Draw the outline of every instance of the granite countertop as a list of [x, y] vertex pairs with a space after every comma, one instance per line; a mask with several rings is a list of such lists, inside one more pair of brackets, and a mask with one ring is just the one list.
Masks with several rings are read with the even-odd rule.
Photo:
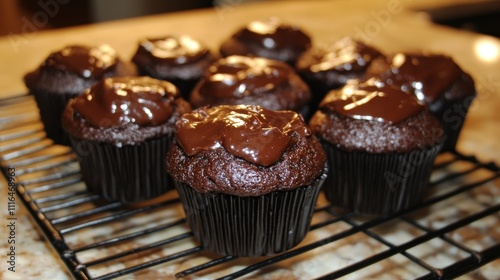
[[[159, 36], [171, 33], [178, 34], [189, 34], [205, 42], [215, 50], [221, 41], [239, 27], [254, 19], [276, 16], [303, 27], [310, 32], [316, 44], [323, 44], [345, 35], [358, 36], [386, 52], [422, 50], [450, 54], [476, 81], [478, 95], [468, 114], [457, 149], [465, 154], [474, 154], [480, 161], [500, 163], [500, 132], [498, 125], [500, 112], [500, 40], [484, 35], [433, 25], [425, 14], [414, 10], [424, 10], [437, 3], [445, 5], [450, 2], [397, 0], [371, 1], [274, 1], [267, 3], [242, 4], [242, 0], [224, 1], [214, 9], [144, 17], [99, 24], [42, 32], [35, 31], [0, 38], [0, 97], [7, 97], [21, 94], [26, 91], [22, 81], [23, 74], [34, 68], [52, 51], [68, 44], [79, 43], [109, 43], [125, 58], [131, 58], [139, 39], [148, 36]], [[64, 264], [42, 234], [18, 198], [15, 203], [14, 215], [9, 217], [8, 206], [9, 192], [6, 180], [0, 175], [0, 204], [3, 208], [1, 215], [5, 225], [0, 228], [2, 239], [0, 243], [0, 279], [71, 279]], [[382, 252], [385, 248], [381, 243], [368, 241], [359, 233], [349, 238], [313, 251], [300, 260], [286, 261], [258, 276], [270, 279], [300, 279], [316, 277], [315, 272], [326, 266], [331, 271], [333, 263], [339, 266], [354, 259], [359, 255]], [[500, 183], [495, 179], [486, 187], [466, 198], [461, 196], [446, 204], [440, 204], [436, 211], [417, 219], [432, 228], [439, 228], [439, 222], [462, 215], [482, 205], [496, 205], [500, 198]], [[135, 225], [143, 223], [154, 225], [161, 220], [179, 218], [182, 214], [181, 208], [174, 206], [158, 212], [117, 223], [98, 232], [85, 230], [74, 236], [70, 234], [65, 241], [76, 247], [91, 241], [101, 240], [118, 232], [131, 232]], [[380, 276], [389, 279], [407, 279], [424, 274], [423, 268], [409, 262], [403, 257], [396, 255], [371, 268], [344, 278], [349, 279]], [[498, 212], [493, 218], [482, 220], [464, 232], [456, 231], [457, 237], [465, 243], [474, 245], [476, 241], [499, 243]], [[448, 263], [464, 257], [454, 252], [433, 255], [434, 250], [448, 252], [447, 245], [436, 240], [411, 249], [412, 254], [424, 258], [430, 263]], [[189, 266], [210, 259], [210, 255], [202, 255], [195, 258], [188, 258], [175, 265], [165, 265], [136, 275], [136, 279], [164, 277]], [[422, 234], [419, 230], [407, 225], [397, 224], [398, 231], [390, 230], [395, 225], [388, 224], [372, 230], [398, 244]], [[499, 279], [500, 261], [496, 260], [474, 271], [464, 275], [459, 279]], [[16, 272], [8, 271], [9, 238], [10, 230], [8, 226], [11, 221], [15, 221], [16, 257]], [[341, 223], [334, 228], [323, 228], [308, 235], [304, 245], [353, 225]], [[110, 252], [103, 250], [90, 250], [77, 256], [84, 261], [91, 261]], [[94, 273], [101, 274], [134, 263], [134, 259], [128, 259], [126, 264], [117, 264], [113, 267], [98, 266]], [[188, 231], [185, 225], [179, 225], [170, 230], [166, 235], [181, 234]], [[143, 257], [152, 259], [172, 253], [168, 248]], [[188, 248], [195, 243], [188, 238], [179, 248]], [[159, 241], [158, 236], [152, 236], [147, 240], [141, 240], [144, 244]], [[485, 231], [473, 231], [481, 224], [494, 229]], [[329, 218], [319, 213], [314, 219], [317, 223]], [[469, 208], [455, 208], [453, 203], [458, 201]], [[217, 271], [211, 271], [204, 279], [210, 279], [217, 275]], [[330, 249], [336, 252], [335, 256], [323, 254]], [[135, 279], [132, 275], [122, 279]], [[29, 178], [30, 174], [24, 174], [25, 178]]]

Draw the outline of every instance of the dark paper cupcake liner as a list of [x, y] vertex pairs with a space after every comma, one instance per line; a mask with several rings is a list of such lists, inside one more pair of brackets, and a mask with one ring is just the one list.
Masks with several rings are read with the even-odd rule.
[[314, 184], [289, 191], [277, 191], [265, 195], [253, 197], [243, 197], [219, 193], [200, 193], [188, 185], [181, 183], [176, 184], [186, 215], [187, 221], [195, 237], [203, 246], [207, 250], [223, 255], [228, 255], [244, 257], [249, 257], [271, 255], [285, 251], [293, 247], [302, 241], [309, 230], [312, 217], [319, 192], [326, 175], [325, 173], [320, 179], [316, 180]]
[[433, 104], [430, 104], [430, 110], [433, 115], [440, 121], [443, 127], [446, 137], [441, 152], [454, 151], [462, 128], [464, 122], [467, 114], [468, 109], [474, 99], [474, 96], [468, 96], [468, 97], [452, 101], [439, 101]]
[[80, 164], [82, 178], [90, 192], [101, 194], [106, 199], [112, 201], [116, 200], [125, 203], [132, 203], [146, 200], [157, 197], [174, 188], [171, 177], [165, 171], [165, 163], [164, 159], [171, 141], [169, 138], [160, 138], [146, 141], [137, 145], [126, 145], [119, 147], [112, 144], [102, 143], [96, 143], [71, 137], [72, 146], [76, 153]]
[[181, 80], [183, 79], [171, 79], [167, 81], [169, 81], [175, 85], [179, 90], [181, 94], [181, 95], [185, 100], [189, 100], [189, 99], [191, 92], [194, 88], [199, 79]]
[[171, 77], [167, 77], [156, 74], [155, 75], [155, 71], [140, 70], [139, 74], [145, 76], [149, 76], [160, 80], [164, 80], [170, 82], [176, 86], [184, 99], [189, 100], [189, 97], [191, 92], [194, 88], [197, 83], [200, 79], [200, 77], [189, 79], [183, 79]]
[[316, 111], [319, 110], [319, 105], [326, 95], [332, 90], [337, 89], [343, 86], [348, 78], [359, 78], [358, 75], [352, 75], [348, 77], [344, 75], [336, 74], [333, 72], [319, 76], [319, 78], [315, 73], [299, 72], [299, 74], [309, 87], [311, 92], [311, 99], [309, 105], [310, 110], [308, 115], [306, 116], [306, 120], [309, 120]]
[[312, 114], [311, 109], [309, 106], [310, 105], [305, 105], [305, 106], [295, 111], [302, 116], [305, 121], [309, 120], [308, 119], [311, 115]]
[[42, 121], [47, 138], [51, 139], [54, 143], [62, 145], [71, 146], [69, 137], [62, 127], [61, 121], [62, 115], [67, 104], [70, 99], [77, 96], [76, 94], [56, 94], [44, 92], [32, 92], [39, 110], [41, 121]]
[[428, 186], [433, 164], [442, 145], [437, 145], [429, 150], [418, 150], [405, 153], [373, 154], [362, 152], [353, 152], [345, 151], [327, 143], [323, 143], [331, 170], [323, 187], [326, 198], [335, 206], [351, 210], [355, 213], [372, 216], [380, 216], [400, 211], [418, 203], [424, 196]]

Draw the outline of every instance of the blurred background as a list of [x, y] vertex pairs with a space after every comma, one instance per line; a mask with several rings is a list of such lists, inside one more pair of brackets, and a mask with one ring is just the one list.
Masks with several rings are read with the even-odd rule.
[[28, 24], [34, 24], [38, 30], [42, 30], [94, 23], [160, 13], [174, 12], [195, 9], [212, 7], [213, 4], [211, 0], [192, 0], [174, 1], [152, 0], [41, 0], [0, 0], [0, 34], [5, 35], [12, 33], [19, 33], [23, 32], [23, 28], [29, 28]]
[[[38, 30], [42, 30], [86, 24], [161, 13], [167, 13], [197, 9], [207, 8], [224, 5], [239, 5], [246, 2], [265, 1], [294, 1], [292, 0], [190, 0], [176, 1], [154, 0], [31, 0], [0, 0], [0, 36], [15, 33], [29, 32], [29, 27], [34, 27]], [[439, 8], [423, 11], [429, 14], [431, 19], [436, 23], [457, 28], [490, 35], [500, 37], [500, 0], [443, 1], [437, 0], [447, 3]], [[335, 0], [323, 0], [327, 1], [337, 1]]]

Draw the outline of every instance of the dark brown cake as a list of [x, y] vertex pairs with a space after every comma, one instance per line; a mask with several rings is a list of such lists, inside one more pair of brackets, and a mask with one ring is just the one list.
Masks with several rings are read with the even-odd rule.
[[338, 88], [346, 84], [347, 80], [352, 79], [359, 79], [363, 77], [367, 68], [375, 58], [383, 56], [377, 49], [362, 42], [353, 39], [349, 37], [343, 37], [328, 45], [313, 47], [301, 55], [297, 61], [296, 66], [297, 71], [304, 81], [306, 81], [311, 89], [312, 97], [311, 105], [314, 112], [316, 107], [328, 91], [334, 89]]
[[176, 36], [171, 35], [163, 37], [142, 39], [139, 43], [138, 49], [131, 60], [137, 65], [140, 74], [171, 82], [179, 88], [183, 97], [187, 99], [192, 89], [196, 83], [201, 77], [208, 66], [214, 62], [216, 58], [208, 48], [201, 42], [186, 35]]
[[425, 193], [435, 157], [441, 147], [444, 133], [439, 121], [421, 104], [415, 96], [385, 85], [372, 79], [364, 82], [351, 80], [341, 89], [331, 91], [320, 104], [320, 109], [314, 114], [309, 123], [312, 129], [325, 148], [331, 170], [324, 188], [326, 196], [335, 205], [349, 209], [361, 214], [372, 215], [382, 215], [405, 209], [420, 201]]
[[256, 58], [241, 56], [228, 56], [230, 57], [222, 58], [208, 68], [204, 76], [196, 86], [192, 92], [189, 101], [196, 108], [208, 105], [235, 105], [239, 104], [248, 105], [258, 105], [270, 110], [292, 110], [303, 113], [308, 109], [308, 105], [310, 98], [310, 92], [308, 87], [295, 72], [293, 68], [283, 62], [262, 58]]
[[69, 101], [62, 119], [63, 127], [70, 137], [71, 142], [80, 162], [82, 177], [90, 191], [102, 194], [107, 200], [118, 200], [125, 203], [137, 202], [155, 197], [173, 188], [172, 184], [164, 171], [164, 156], [173, 139], [174, 125], [181, 115], [190, 111], [190, 104], [181, 97], [179, 91], [173, 84], [148, 77], [123, 77], [119, 78], [105, 78], [81, 95]]
[[383, 59], [377, 59], [369, 68], [366, 75], [369, 77], [375, 77], [387, 84], [401, 89], [414, 94], [421, 100], [427, 104], [430, 110], [441, 122], [445, 130], [446, 138], [443, 146], [442, 151], [451, 151], [455, 150], [457, 140], [469, 107], [476, 95], [475, 85], [471, 76], [463, 71], [453, 60], [452, 58], [444, 55], [434, 54], [420, 54], [398, 53]]
[[31, 94], [33, 94], [40, 112], [41, 119], [48, 138], [52, 139], [55, 143], [60, 144], [69, 145], [69, 140], [61, 127], [61, 117], [68, 100], [82, 93], [101, 79], [105, 77], [120, 76], [132, 76], [137, 74], [134, 64], [121, 61], [114, 49], [107, 45], [102, 45], [94, 47], [75, 45], [71, 45], [64, 48], [49, 55], [43, 63], [35, 70], [25, 75], [24, 81]]
[[271, 111], [258, 106], [242, 105], [223, 105], [209, 108], [201, 108], [183, 116], [176, 126], [176, 143], [170, 149], [167, 155], [167, 170], [177, 182], [177, 187], [187, 216], [187, 220], [196, 238], [207, 249], [224, 255], [251, 256], [269, 255], [289, 249], [301, 241], [307, 232], [318, 193], [325, 175], [326, 161], [323, 149], [299, 114], [291, 111]]
[[279, 18], [273, 17], [266, 20], [258, 20], [251, 22], [246, 26], [241, 28], [230, 37], [223, 42], [220, 47], [220, 52], [222, 56], [236, 55], [265, 57], [271, 59], [278, 60], [294, 65], [298, 57], [305, 51], [311, 47], [311, 39], [305, 32], [298, 27], [282, 22]]

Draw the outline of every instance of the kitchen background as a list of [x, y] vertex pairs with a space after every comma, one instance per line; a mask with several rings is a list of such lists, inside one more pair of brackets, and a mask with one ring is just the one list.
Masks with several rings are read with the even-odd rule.
[[[29, 28], [29, 24], [40, 23], [36, 30], [51, 29], [113, 20], [153, 14], [175, 12], [196, 9], [225, 6], [240, 5], [246, 2], [267, 1], [294, 1], [292, 0], [195, 0], [173, 1], [147, 0], [109, 0], [103, 1], [91, 0], [3, 0], [0, 3], [0, 36], [15, 33], [20, 33]], [[434, 22], [453, 27], [500, 37], [500, 0], [436, 0], [443, 5], [433, 5], [432, 10], [424, 10]], [[344, 1], [342, 0], [324, 0], [328, 1]]]

